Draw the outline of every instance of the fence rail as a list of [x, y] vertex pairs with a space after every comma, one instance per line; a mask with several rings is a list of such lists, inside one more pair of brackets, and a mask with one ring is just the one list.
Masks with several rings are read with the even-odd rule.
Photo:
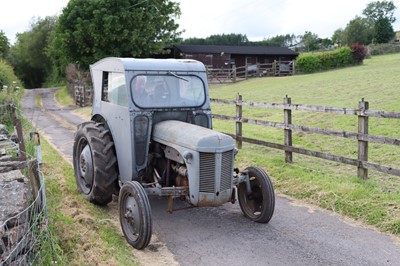
[[260, 63], [238, 67], [233, 66], [232, 68], [207, 68], [207, 74], [209, 83], [225, 83], [234, 82], [252, 77], [277, 76], [281, 76], [294, 75], [295, 71], [295, 66], [294, 61], [273, 61], [275, 62], [260, 64]]
[[[236, 133], [230, 135], [236, 139], [237, 147], [241, 149], [243, 140], [245, 142], [282, 150], [285, 152], [285, 161], [289, 163], [293, 162], [292, 154], [296, 153], [356, 166], [358, 170], [358, 176], [363, 179], [368, 178], [368, 169], [372, 169], [378, 171], [398, 176], [400, 176], [400, 169], [368, 162], [368, 143], [371, 142], [391, 145], [400, 146], [400, 139], [372, 135], [368, 134], [368, 118], [372, 117], [396, 119], [400, 119], [400, 113], [369, 110], [369, 104], [363, 98], [359, 103], [359, 108], [355, 109], [305, 105], [291, 103], [291, 98], [285, 96], [283, 104], [273, 103], [264, 103], [243, 101], [241, 95], [238, 95], [236, 100], [211, 99], [215, 103], [227, 104], [236, 106], [236, 117], [216, 114], [212, 115], [215, 119], [236, 121]], [[358, 141], [358, 158], [354, 159], [306, 149], [292, 146], [292, 130], [331, 136], [341, 137]], [[320, 112], [332, 114], [353, 115], [358, 116], [358, 133], [336, 130], [331, 130], [292, 124], [292, 110], [297, 110], [315, 112]], [[284, 130], [284, 144], [273, 143], [262, 140], [254, 139], [243, 136], [242, 127], [243, 123], [272, 127]], [[262, 108], [283, 109], [284, 123], [244, 118], [242, 115], [242, 106], [249, 106]]]

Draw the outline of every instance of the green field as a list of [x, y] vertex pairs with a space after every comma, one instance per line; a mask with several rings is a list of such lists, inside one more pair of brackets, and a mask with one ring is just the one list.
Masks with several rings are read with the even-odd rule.
[[[294, 154], [294, 164], [284, 163], [284, 151], [244, 143], [237, 158], [237, 165], [242, 168], [251, 165], [263, 166], [272, 177], [277, 192], [295, 197], [377, 227], [384, 231], [400, 235], [400, 177], [369, 170], [369, 180], [358, 180], [356, 167], [302, 155]], [[369, 102], [370, 109], [396, 112], [400, 112], [400, 54], [383, 55], [364, 60], [364, 65], [314, 74], [272, 78], [256, 78], [224, 86], [211, 86], [211, 98], [234, 99], [239, 92], [245, 101], [276, 103], [282, 103], [285, 96], [291, 97], [293, 104], [318, 105], [345, 108], [357, 108], [359, 101], [363, 98]], [[293, 131], [293, 142], [294, 146], [351, 158], [357, 159], [357, 141], [341, 138]], [[358, 121], [356, 116], [293, 111], [293, 124], [327, 129], [357, 132]], [[400, 168], [400, 147], [376, 143], [369, 143], [369, 161], [383, 165]], [[400, 119], [370, 118], [369, 134], [400, 139]], [[283, 144], [283, 130], [243, 124], [244, 136]], [[279, 110], [244, 107], [243, 117], [269, 121], [283, 122], [283, 111]], [[214, 129], [224, 132], [234, 133], [236, 124], [232, 121], [213, 120]], [[218, 114], [235, 115], [235, 105], [212, 104], [212, 112]]]

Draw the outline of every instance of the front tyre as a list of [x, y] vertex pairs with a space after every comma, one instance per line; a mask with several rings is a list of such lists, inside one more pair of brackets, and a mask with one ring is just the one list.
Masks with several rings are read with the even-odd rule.
[[149, 244], [152, 233], [152, 226], [151, 207], [146, 192], [139, 182], [135, 181], [128, 181], [122, 187], [119, 196], [119, 215], [121, 227], [126, 240], [132, 246], [137, 249], [144, 249]]
[[244, 215], [250, 219], [256, 222], [261, 223], [268, 223], [272, 217], [274, 212], [275, 204], [275, 200], [274, 189], [271, 181], [268, 175], [262, 168], [254, 167], [249, 167], [244, 170], [248, 172], [248, 177], [250, 181], [251, 191], [253, 191], [249, 194], [247, 193], [246, 184], [247, 183], [243, 182], [238, 185], [238, 198], [240, 207]]
[[110, 131], [104, 128], [102, 124], [95, 123], [91, 121], [78, 125], [73, 148], [73, 161], [75, 178], [79, 192], [89, 201], [98, 205], [105, 205], [112, 201], [112, 195], [116, 189], [116, 181], [118, 177], [116, 154]]

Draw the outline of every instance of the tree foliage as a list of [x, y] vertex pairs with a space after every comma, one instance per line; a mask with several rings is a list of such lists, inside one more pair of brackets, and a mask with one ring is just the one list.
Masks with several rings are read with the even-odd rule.
[[363, 15], [364, 15], [375, 23], [380, 19], [385, 18], [387, 18], [390, 23], [395, 23], [396, 19], [394, 15], [394, 11], [396, 7], [393, 2], [394, 1], [387, 1], [383, 0], [385, 1], [377, 1], [369, 3], [365, 9], [363, 11]]
[[293, 45], [297, 43], [297, 38], [294, 34], [278, 35], [274, 37], [269, 38], [265, 38], [261, 41], [249, 41], [246, 35], [240, 34], [230, 33], [232, 34], [222, 34], [212, 35], [208, 37], [204, 38], [189, 38], [182, 41], [181, 44], [192, 45], [221, 45], [244, 46], [258, 46], [281, 47], [288, 47]]
[[289, 47], [294, 45], [298, 43], [298, 37], [293, 34], [287, 34], [285, 35], [278, 35], [274, 37], [264, 39], [259, 43], [263, 45], [263, 46], [280, 47]]
[[387, 43], [393, 38], [395, 34], [392, 26], [388, 18], [386, 17], [380, 17], [376, 22], [374, 26], [374, 39], [375, 43]]
[[56, 17], [47, 17], [43, 19], [38, 18], [32, 22], [30, 30], [22, 33], [17, 34], [17, 39], [15, 44], [10, 51], [10, 60], [18, 77], [24, 82], [26, 87], [31, 88], [39, 87], [50, 77], [52, 70], [52, 63], [47, 53], [47, 49], [56, 23]]
[[9, 41], [7, 37], [3, 31], [1, 29], [0, 32], [0, 58], [6, 59], [5, 58], [7, 57], [9, 50], [10, 46]]
[[343, 44], [350, 45], [356, 43], [362, 44], [366, 45], [371, 43], [374, 35], [374, 32], [373, 25], [369, 19], [356, 16], [355, 18], [348, 23], [343, 33]]
[[180, 9], [178, 4], [169, 0], [121, 0], [117, 1], [101, 0], [70, 0], [68, 4], [63, 10], [59, 18], [57, 29], [53, 40], [51, 53], [54, 57], [59, 67], [63, 68], [69, 63], [78, 63], [84, 68], [102, 58], [110, 56], [123, 57], [144, 57], [163, 52], [165, 47], [177, 39], [180, 34], [177, 30], [179, 25], [173, 20], [180, 15]]
[[193, 45], [236, 45], [240, 46], [241, 45], [248, 45], [249, 41], [246, 35], [238, 34], [230, 33], [232, 34], [222, 34], [212, 35], [206, 38], [189, 38], [182, 41], [182, 44]]
[[305, 51], [309, 52], [310, 51], [314, 51], [319, 49], [319, 44], [320, 40], [317, 34], [311, 33], [313, 32], [306, 31], [304, 35], [301, 37], [301, 41], [304, 46], [305, 50]]
[[335, 30], [334, 34], [332, 36], [332, 41], [333, 43], [338, 45], [340, 47], [344, 42], [344, 30], [342, 28], [338, 28], [340, 29]]

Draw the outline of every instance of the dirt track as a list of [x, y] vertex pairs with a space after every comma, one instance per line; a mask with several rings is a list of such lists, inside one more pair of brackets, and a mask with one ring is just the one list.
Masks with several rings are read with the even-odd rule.
[[[162, 199], [151, 199], [155, 236], [150, 245], [145, 251], [134, 251], [135, 256], [139, 258], [143, 265], [177, 265], [339, 265], [399, 265], [400, 257], [399, 239], [376, 231], [334, 214], [283, 196], [278, 196], [274, 216], [269, 224], [259, 224], [251, 222], [242, 215], [238, 205], [227, 204], [218, 208], [193, 208], [175, 212], [169, 215], [166, 211], [166, 201]], [[23, 107], [28, 118], [39, 127], [41, 132], [60, 152], [67, 160], [71, 162], [73, 135], [76, 124], [84, 120], [71, 114], [69, 109], [61, 109], [54, 101], [54, 90], [40, 90], [28, 90], [23, 102]], [[43, 101], [43, 111], [35, 108], [35, 94], [41, 94]], [[111, 215], [116, 215], [116, 202], [109, 206]]]

